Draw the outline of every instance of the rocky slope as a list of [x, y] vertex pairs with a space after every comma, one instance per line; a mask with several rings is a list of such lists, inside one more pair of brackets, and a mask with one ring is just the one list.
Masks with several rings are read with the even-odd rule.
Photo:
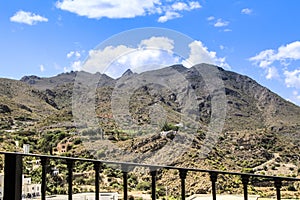
[[[113, 159], [158, 164], [166, 164], [190, 167], [269, 174], [280, 174], [292, 176], [298, 176], [299, 166], [299, 148], [300, 108], [257, 83], [251, 78], [210, 65], [202, 64], [188, 69], [180, 65], [175, 65], [158, 70], [150, 71], [138, 74], [128, 71], [117, 80], [101, 74], [91, 74], [84, 72], [71, 72], [48, 78], [42, 78], [34, 76], [23, 77], [20, 81], [4, 79], [0, 79], [0, 113], [2, 130], [10, 129], [14, 126], [22, 126], [18, 121], [35, 121], [34, 125], [26, 125], [40, 132], [50, 127], [61, 127], [75, 125], [70, 131], [84, 133], [85, 147], [101, 159]], [[199, 177], [194, 179], [187, 179], [187, 190], [195, 192], [205, 191], [209, 185], [202, 183], [203, 178]], [[172, 181], [177, 174], [173, 173], [163, 177], [159, 180], [177, 188], [179, 183]]]

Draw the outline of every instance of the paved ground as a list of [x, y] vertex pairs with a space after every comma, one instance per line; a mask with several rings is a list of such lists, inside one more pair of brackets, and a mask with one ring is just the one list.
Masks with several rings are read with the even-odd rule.
[[[244, 199], [243, 195], [217, 195], [217, 200], [244, 200]], [[204, 195], [200, 194], [198, 195], [194, 195], [186, 199], [189, 200], [212, 200], [212, 195], [202, 194]], [[258, 200], [258, 197], [260, 196], [254, 195], [249, 195], [248, 198], [248, 200]]]

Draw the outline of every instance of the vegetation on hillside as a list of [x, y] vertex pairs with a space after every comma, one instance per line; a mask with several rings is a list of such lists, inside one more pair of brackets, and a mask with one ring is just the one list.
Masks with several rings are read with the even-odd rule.
[[[0, 151], [22, 151], [23, 144], [29, 144], [31, 153], [92, 158], [110, 159], [112, 155], [117, 155], [110, 144], [128, 154], [119, 154], [129, 161], [136, 160], [134, 156], [138, 155], [141, 160], [173, 142], [175, 138], [185, 134], [189, 125], [182, 122], [183, 112], [187, 112], [196, 119], [199, 126], [193, 133], [193, 138], [187, 151], [172, 160], [171, 165], [186, 167], [200, 168], [295, 177], [299, 177], [300, 167], [299, 163], [300, 159], [299, 131], [300, 125], [300, 108], [275, 94], [260, 85], [250, 78], [212, 66], [207, 66], [217, 68], [217, 74], [224, 84], [226, 115], [224, 127], [211, 151], [204, 159], [202, 152], [212, 114], [213, 96], [206, 87], [205, 82], [196, 72], [201, 65], [189, 69], [179, 66], [171, 68], [179, 70], [189, 83], [188, 87], [179, 92], [151, 83], [142, 86], [131, 92], [128, 101], [128, 111], [134, 126], [129, 123], [121, 126], [118, 120], [126, 120], [128, 116], [117, 118], [113, 115], [118, 111], [112, 109], [112, 103], [116, 90], [116, 86], [123, 88], [123, 84], [140, 75], [129, 73], [124, 79], [114, 80], [104, 75], [81, 72], [65, 73], [52, 78], [25, 77], [20, 81], [5, 79], [0, 79]], [[88, 127], [89, 120], [77, 122], [72, 107], [73, 87], [81, 87], [84, 83], [73, 86], [77, 73], [84, 73], [84, 77], [92, 77], [101, 76], [93, 101], [89, 97], [80, 99], [84, 102], [92, 102], [96, 113], [87, 113], [87, 120], [91, 114], [95, 114], [99, 127]], [[47, 193], [52, 194], [65, 194], [67, 190], [67, 165], [63, 161], [51, 160], [48, 165], [47, 172]], [[92, 164], [76, 162], [74, 169], [74, 192], [81, 192], [94, 191], [94, 172]], [[166, 195], [178, 195], [180, 185], [178, 171], [158, 170], [158, 196], [162, 197]], [[113, 166], [103, 166], [101, 177], [101, 191], [122, 191], [122, 171], [114, 170]], [[187, 194], [209, 193], [210, 184], [208, 175], [203, 174], [191, 174], [187, 179]], [[129, 190], [150, 192], [149, 173], [142, 170], [136, 170], [129, 173]], [[218, 192], [223, 193], [234, 193], [242, 191], [240, 178], [230, 176], [220, 176], [218, 180]], [[26, 157], [24, 167], [24, 173], [32, 178], [33, 182], [40, 182], [41, 166]], [[188, 109], [184, 111], [184, 106], [188, 101], [184, 95], [188, 91], [192, 91], [197, 98], [194, 102], [197, 113], [193, 113]], [[256, 184], [254, 179], [249, 192], [264, 195], [269, 195], [270, 191], [265, 185]], [[159, 74], [161, 78], [170, 79], [169, 68], [148, 72], [142, 75]], [[290, 191], [295, 190], [298, 195], [299, 185], [295, 184], [284, 185], [283, 191]], [[155, 116], [162, 108], [165, 112], [165, 116]], [[120, 90], [119, 96], [123, 97], [127, 95], [125, 90]], [[135, 127], [159, 127], [156, 129], [138, 129]], [[151, 120], [156, 117], [162, 121], [156, 124]], [[3, 171], [3, 158], [0, 159], [1, 165]]]

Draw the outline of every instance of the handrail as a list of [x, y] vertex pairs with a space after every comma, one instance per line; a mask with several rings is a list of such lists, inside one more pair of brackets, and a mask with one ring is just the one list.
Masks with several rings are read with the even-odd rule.
[[28, 153], [28, 154], [16, 152], [6, 152], [0, 151], [0, 154], [11, 154], [24, 156], [46, 158], [54, 159], [67, 160], [79, 161], [88, 162], [93, 162], [91, 163], [97, 162], [107, 164], [123, 165], [136, 167], [140, 167], [158, 169], [166, 169], [171, 170], [169, 169], [180, 170], [184, 170], [197, 172], [212, 173], [222, 174], [235, 175], [239, 175], [239, 176], [243, 175], [247, 176], [263, 178], [268, 179], [272, 179], [276, 178], [285, 181], [300, 181], [300, 178], [290, 177], [278, 176], [274, 176], [259, 174], [247, 173], [239, 172], [235, 172], [216, 170], [210, 170], [195, 168], [189, 168], [172, 166], [158, 165], [147, 164], [139, 163], [128, 162], [112, 161], [95, 159], [91, 159], [76, 157], [58, 156], [48, 155], [38, 154], [34, 154]]
[[6, 152], [0, 151], [0, 154], [5, 155], [4, 178], [4, 200], [17, 200], [21, 199], [21, 195], [22, 189], [21, 185], [22, 179], [22, 167], [23, 157], [29, 156], [32, 157], [37, 157], [41, 159], [42, 169], [42, 192], [41, 199], [46, 200], [46, 167], [48, 159], [58, 159], [67, 161], [68, 175], [68, 199], [72, 200], [72, 183], [74, 162], [78, 161], [94, 163], [95, 177], [95, 199], [99, 200], [99, 174], [102, 164], [107, 164], [120, 165], [123, 173], [123, 196], [124, 200], [128, 199], [127, 185], [128, 173], [128, 169], [131, 167], [138, 167], [149, 168], [152, 180], [151, 185], [151, 192], [152, 190], [151, 199], [156, 200], [156, 172], [158, 169], [177, 170], [179, 171], [179, 177], [181, 181], [181, 199], [185, 200], [185, 182], [188, 172], [199, 172], [208, 173], [210, 176], [210, 180], [212, 184], [212, 194], [213, 200], [216, 200], [216, 182], [219, 174], [241, 176], [244, 195], [244, 200], [248, 200], [248, 192], [247, 188], [249, 183], [249, 178], [253, 177], [266, 179], [274, 181], [274, 186], [276, 190], [276, 194], [277, 200], [281, 199], [280, 190], [282, 186], [282, 181], [300, 181], [300, 178], [277, 176], [273, 176], [258, 174], [234, 172], [216, 170], [212, 170], [193, 168], [188, 168], [172, 166], [155, 165], [127, 162], [100, 160], [84, 158], [48, 155], [36, 154], [28, 154], [16, 152]]

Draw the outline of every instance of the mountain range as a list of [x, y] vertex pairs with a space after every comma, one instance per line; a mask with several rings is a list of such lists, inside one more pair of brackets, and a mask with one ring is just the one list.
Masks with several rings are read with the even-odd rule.
[[[53, 77], [44, 78], [35, 76], [25, 76], [19, 80], [0, 78], [0, 131], [27, 130], [35, 131], [40, 134], [52, 128], [62, 128], [68, 131], [76, 132], [81, 135], [86, 149], [94, 155], [101, 159], [120, 159], [124, 161], [174, 165], [180, 166], [277, 175], [298, 176], [300, 156], [299, 142], [300, 128], [300, 107], [282, 98], [249, 77], [208, 64], [200, 64], [190, 68], [186, 68], [180, 64], [138, 74], [128, 70], [119, 78], [115, 79], [99, 73], [93, 74], [82, 71], [63, 73]], [[187, 188], [197, 193], [210, 185], [201, 184], [201, 177], [197, 177], [192, 180], [187, 180]], [[172, 174], [160, 180], [172, 185]], [[92, 134], [84, 134], [88, 129]], [[36, 153], [43, 152], [35, 149]], [[200, 183], [196, 187], [195, 182]]]

